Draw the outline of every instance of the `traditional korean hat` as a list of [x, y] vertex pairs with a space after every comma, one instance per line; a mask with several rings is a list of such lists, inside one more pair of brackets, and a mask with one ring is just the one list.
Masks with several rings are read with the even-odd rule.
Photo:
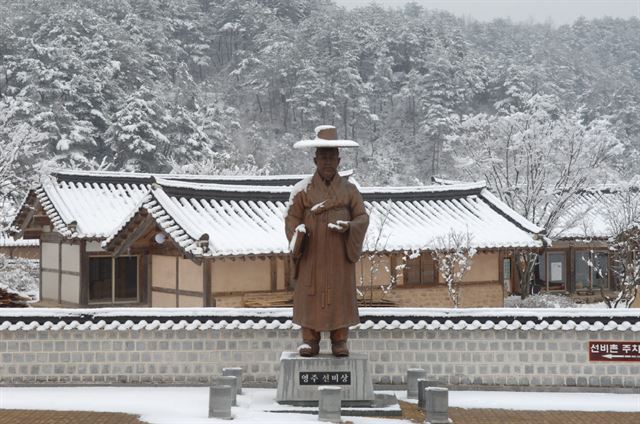
[[316, 138], [312, 140], [302, 140], [294, 143], [293, 147], [297, 149], [310, 148], [331, 148], [336, 147], [340, 148], [347, 147], [360, 147], [357, 142], [350, 140], [341, 140], [337, 139], [337, 131], [334, 126], [326, 125], [315, 127]]

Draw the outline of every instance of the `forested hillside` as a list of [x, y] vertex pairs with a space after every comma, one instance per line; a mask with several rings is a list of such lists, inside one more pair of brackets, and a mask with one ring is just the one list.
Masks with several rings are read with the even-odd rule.
[[[469, 179], [489, 179], [490, 185], [519, 184], [519, 180], [499, 181], [510, 168], [509, 160], [534, 162], [542, 169], [568, 166], [572, 172], [579, 167], [580, 185], [636, 175], [640, 137], [640, 21], [605, 19], [594, 21], [579, 20], [570, 26], [532, 25], [499, 20], [489, 23], [466, 22], [447, 13], [425, 10], [413, 4], [395, 11], [373, 6], [347, 11], [328, 1], [306, 0], [76, 0], [5, 0], [0, 3], [0, 174], [4, 193], [19, 197], [42, 169], [52, 166], [170, 172], [242, 173], [298, 173], [312, 169], [308, 153], [291, 151], [293, 141], [313, 136], [313, 128], [320, 124], [336, 124], [340, 135], [357, 140], [364, 147], [347, 155], [342, 166], [355, 168], [360, 181], [372, 184], [409, 184], [428, 181], [431, 175]], [[562, 175], [547, 180], [552, 187]]]

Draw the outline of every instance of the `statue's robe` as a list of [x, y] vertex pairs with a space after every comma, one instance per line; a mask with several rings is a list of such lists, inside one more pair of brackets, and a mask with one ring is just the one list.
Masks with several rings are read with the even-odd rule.
[[[354, 325], [359, 323], [355, 276], [355, 264], [361, 255], [363, 242], [369, 221], [362, 197], [355, 185], [348, 181], [348, 177], [342, 177], [336, 174], [328, 186], [316, 172], [311, 179], [304, 180], [294, 189], [285, 221], [286, 235], [290, 242], [297, 227], [304, 222], [307, 238], [304, 253], [298, 265], [298, 277], [295, 284], [293, 318], [293, 322], [316, 331], [329, 331]], [[349, 221], [349, 229], [343, 233], [330, 229], [327, 224], [341, 221]]]

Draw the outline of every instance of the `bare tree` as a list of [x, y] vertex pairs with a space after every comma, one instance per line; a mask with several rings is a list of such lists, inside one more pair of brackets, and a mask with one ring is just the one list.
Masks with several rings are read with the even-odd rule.
[[465, 274], [471, 267], [472, 259], [477, 250], [472, 245], [472, 237], [468, 231], [464, 232], [458, 232], [452, 229], [448, 234], [439, 237], [435, 239], [435, 245], [432, 251], [432, 255], [437, 264], [440, 274], [446, 282], [449, 296], [452, 301], [454, 308], [458, 308], [460, 303], [460, 284]]
[[[461, 176], [474, 178], [483, 177], [492, 189], [503, 202], [535, 224], [545, 229], [552, 240], [559, 230], [558, 224], [563, 214], [574, 202], [579, 192], [596, 182], [604, 182], [610, 170], [606, 166], [615, 155], [619, 154], [621, 145], [607, 121], [602, 118], [585, 125], [578, 114], [567, 114], [557, 106], [558, 100], [551, 96], [534, 95], [528, 99], [522, 109], [506, 115], [493, 115], [480, 114], [465, 118], [458, 129], [458, 134], [448, 138], [450, 152], [458, 162]], [[529, 251], [523, 251], [518, 254], [517, 260], [523, 298], [529, 294], [537, 255]]]
[[[600, 292], [604, 301], [609, 308], [615, 308], [620, 305], [628, 308], [634, 303], [640, 283], [640, 201], [637, 187], [626, 187], [617, 193], [616, 202], [608, 209], [607, 218], [612, 236], [609, 241], [610, 262], [612, 266], [612, 273], [614, 277], [614, 282], [613, 286], [615, 295], [609, 296], [605, 293], [604, 288], [600, 287]], [[601, 272], [603, 270], [595, 270]]]
[[[401, 258], [401, 264], [397, 265], [392, 269], [391, 260], [388, 265], [383, 263], [384, 253], [378, 253], [387, 251], [388, 241], [392, 234], [388, 224], [393, 203], [390, 200], [379, 205], [374, 204], [371, 214], [370, 224], [367, 233], [364, 244], [368, 252], [362, 254], [361, 258], [367, 257], [368, 261], [368, 265], [361, 274], [357, 289], [358, 297], [363, 300], [364, 304], [373, 305], [374, 290], [374, 281], [378, 280], [379, 273], [383, 272], [386, 280], [384, 284], [379, 285], [382, 299], [393, 290], [397, 283], [399, 274], [401, 275], [406, 266], [409, 253], [405, 252]], [[365, 287], [365, 271], [368, 278], [369, 288]]]

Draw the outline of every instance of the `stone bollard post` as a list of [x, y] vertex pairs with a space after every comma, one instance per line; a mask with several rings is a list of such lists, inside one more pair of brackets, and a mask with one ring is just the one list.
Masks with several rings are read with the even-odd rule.
[[223, 368], [223, 372], [222, 375], [225, 376], [235, 376], [237, 379], [236, 383], [237, 381], [236, 393], [238, 394], [242, 394], [242, 372], [243, 374], [242, 368], [238, 367], [226, 367], [228, 368]]
[[407, 399], [418, 399], [418, 378], [425, 379], [426, 377], [426, 370], [419, 368], [411, 368], [407, 370], [407, 375], [406, 379], [407, 385]]
[[451, 422], [448, 416], [448, 389], [440, 387], [429, 387], [425, 388], [426, 406], [425, 410], [426, 414], [426, 419], [425, 423], [430, 424], [447, 424]]
[[210, 387], [209, 398], [209, 418], [232, 419], [231, 410], [231, 406], [234, 388], [236, 387], [228, 385], [215, 385]]
[[232, 392], [233, 392], [231, 397], [232, 401], [231, 406], [237, 406], [237, 398], [236, 400], [237, 391], [236, 387], [237, 383], [237, 377], [233, 376], [217, 376], [213, 378], [213, 386], [217, 386], [228, 385], [233, 388]]
[[419, 378], [418, 380], [418, 405], [417, 403], [418, 408], [422, 410], [426, 410], [426, 394], [425, 389], [428, 387], [438, 387], [442, 385], [439, 381], [430, 379], [423, 379]]
[[337, 423], [341, 423], [341, 406], [342, 388], [337, 386], [321, 386], [318, 388], [319, 392], [319, 405], [318, 420], [328, 422]]

